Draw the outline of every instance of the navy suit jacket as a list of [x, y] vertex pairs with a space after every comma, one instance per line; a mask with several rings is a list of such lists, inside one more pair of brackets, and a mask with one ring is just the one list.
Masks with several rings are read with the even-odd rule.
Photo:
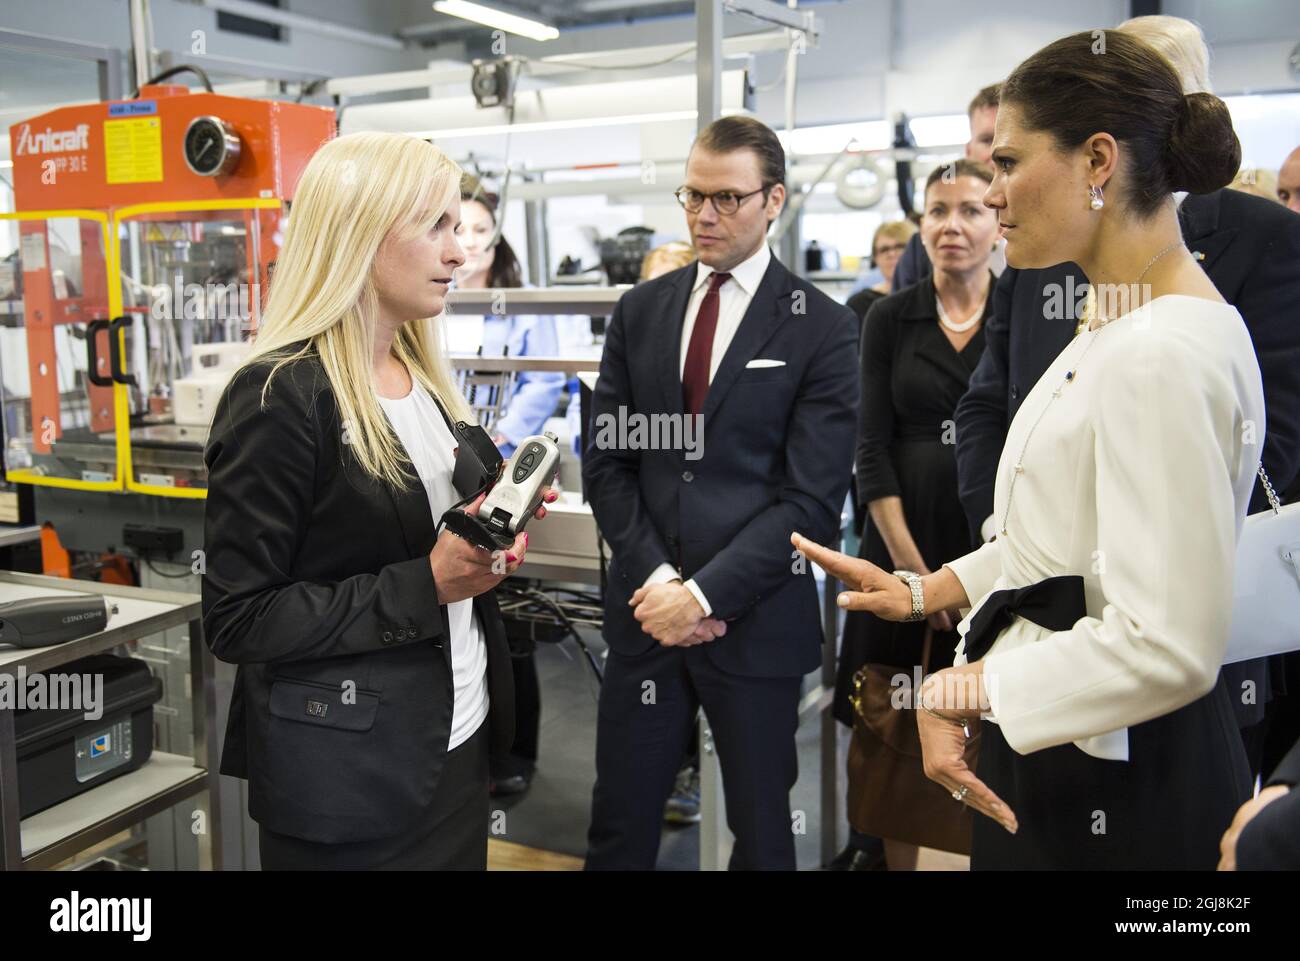
[[[684, 415], [679, 353], [685, 313], [697, 270], [695, 263], [633, 288], [621, 297], [611, 320], [593, 398], [588, 446], [583, 459], [584, 486], [600, 531], [613, 550], [605, 596], [604, 636], [613, 649], [629, 657], [644, 653], [658, 644], [633, 616], [628, 599], [661, 563], [670, 563], [698, 584], [717, 617], [729, 621], [727, 634], [704, 647], [716, 667], [746, 677], [785, 677], [805, 674], [820, 664], [820, 610], [810, 564], [793, 556], [789, 535], [795, 530], [825, 545], [837, 541], [853, 455], [858, 398], [857, 321], [852, 312], [800, 279], [773, 257], [710, 385], [704, 404], [702, 457], [688, 460], [684, 449], [635, 449], [600, 443], [602, 417]], [[781, 361], [781, 366], [746, 367], [754, 359]]]
[[[1267, 419], [1262, 462], [1276, 490], [1294, 497], [1300, 484], [1300, 286], [1300, 216], [1277, 203], [1226, 188], [1206, 195], [1187, 195], [1178, 213], [1185, 241], [1223, 297], [1240, 311], [1252, 338], [1261, 372]], [[1005, 270], [995, 289], [993, 314], [985, 325], [986, 349], [956, 410], [959, 495], [977, 541], [981, 524], [992, 513], [995, 475], [1008, 427], [1025, 396], [1072, 337], [1079, 315], [1071, 309], [1063, 318], [1055, 309], [1055, 296], [1074, 303], [1074, 293], [1087, 280], [1075, 264], [1064, 264], [1041, 270]], [[1253, 680], [1257, 698], [1249, 705], [1232, 698], [1239, 725], [1248, 726], [1260, 722], [1269, 694], [1269, 677], [1261, 662], [1251, 661], [1229, 666], [1230, 683]], [[1268, 507], [1262, 485], [1256, 482], [1249, 509], [1252, 514]]]

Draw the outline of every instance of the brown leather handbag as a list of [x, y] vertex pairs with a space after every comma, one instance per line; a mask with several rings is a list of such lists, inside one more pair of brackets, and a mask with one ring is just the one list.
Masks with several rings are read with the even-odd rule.
[[[889, 681], [899, 673], [912, 677], [910, 668], [866, 664], [855, 673], [850, 701], [854, 709], [854, 727], [848, 757], [848, 820], [856, 831], [883, 838], [961, 854], [970, 854], [973, 812], [968, 805], [955, 801], [948, 790], [925, 776], [916, 717], [910, 698], [901, 709], [891, 703], [896, 690]], [[965, 762], [974, 771], [978, 760], [979, 735], [977, 730], [965, 747]], [[927, 664], [932, 632], [927, 626], [922, 664]]]

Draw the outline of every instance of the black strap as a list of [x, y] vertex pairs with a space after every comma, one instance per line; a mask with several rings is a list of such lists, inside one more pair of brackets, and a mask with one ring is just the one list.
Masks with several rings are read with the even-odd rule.
[[1070, 628], [1087, 613], [1083, 578], [1078, 575], [1060, 575], [1021, 588], [999, 590], [990, 594], [973, 618], [965, 640], [964, 654], [968, 662], [979, 660], [986, 654], [1003, 630], [1019, 616], [1052, 631], [1062, 631]]
[[[454, 423], [434, 390], [428, 390], [427, 392], [437, 407], [454, 439], [457, 435], [453, 425]], [[417, 382], [416, 387], [420, 386]]]

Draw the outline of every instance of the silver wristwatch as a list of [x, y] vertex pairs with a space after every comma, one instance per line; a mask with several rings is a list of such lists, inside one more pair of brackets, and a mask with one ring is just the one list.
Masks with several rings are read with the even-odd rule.
[[912, 601], [912, 610], [909, 616], [904, 618], [903, 622], [913, 622], [925, 619], [922, 577], [915, 572], [907, 570], [896, 570], [892, 573], [901, 579], [910, 588]]

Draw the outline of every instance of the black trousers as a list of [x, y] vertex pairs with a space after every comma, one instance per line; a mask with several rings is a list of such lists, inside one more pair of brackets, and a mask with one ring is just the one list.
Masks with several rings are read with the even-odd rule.
[[1014, 837], [984, 815], [975, 815], [971, 869], [1215, 870], [1219, 857], [1219, 841], [1239, 806], [1251, 796], [1249, 768], [1223, 675], [1210, 693], [1175, 712], [1129, 728], [1129, 761], [1098, 760], [1069, 743], [1021, 756], [1008, 745], [997, 724], [983, 723], [977, 775], [1015, 811], [1020, 829]]
[[411, 829], [395, 836], [360, 842], [333, 844], [311, 841], [260, 829], [259, 842], [262, 870], [486, 870], [489, 823], [488, 773], [489, 723], [486, 719], [472, 737], [448, 753], [429, 808]]
[[736, 837], [729, 868], [794, 870], [796, 861], [788, 795], [797, 778], [796, 734], [801, 677], [757, 678], [727, 674], [711, 664], [704, 646], [657, 648], [636, 658], [609, 652], [599, 700], [596, 756], [597, 778], [594, 790], [586, 869], [591, 870], [653, 870], [657, 858], [665, 804], [683, 760], [682, 746], [701, 706], [710, 724], [721, 767], [728, 826]]

